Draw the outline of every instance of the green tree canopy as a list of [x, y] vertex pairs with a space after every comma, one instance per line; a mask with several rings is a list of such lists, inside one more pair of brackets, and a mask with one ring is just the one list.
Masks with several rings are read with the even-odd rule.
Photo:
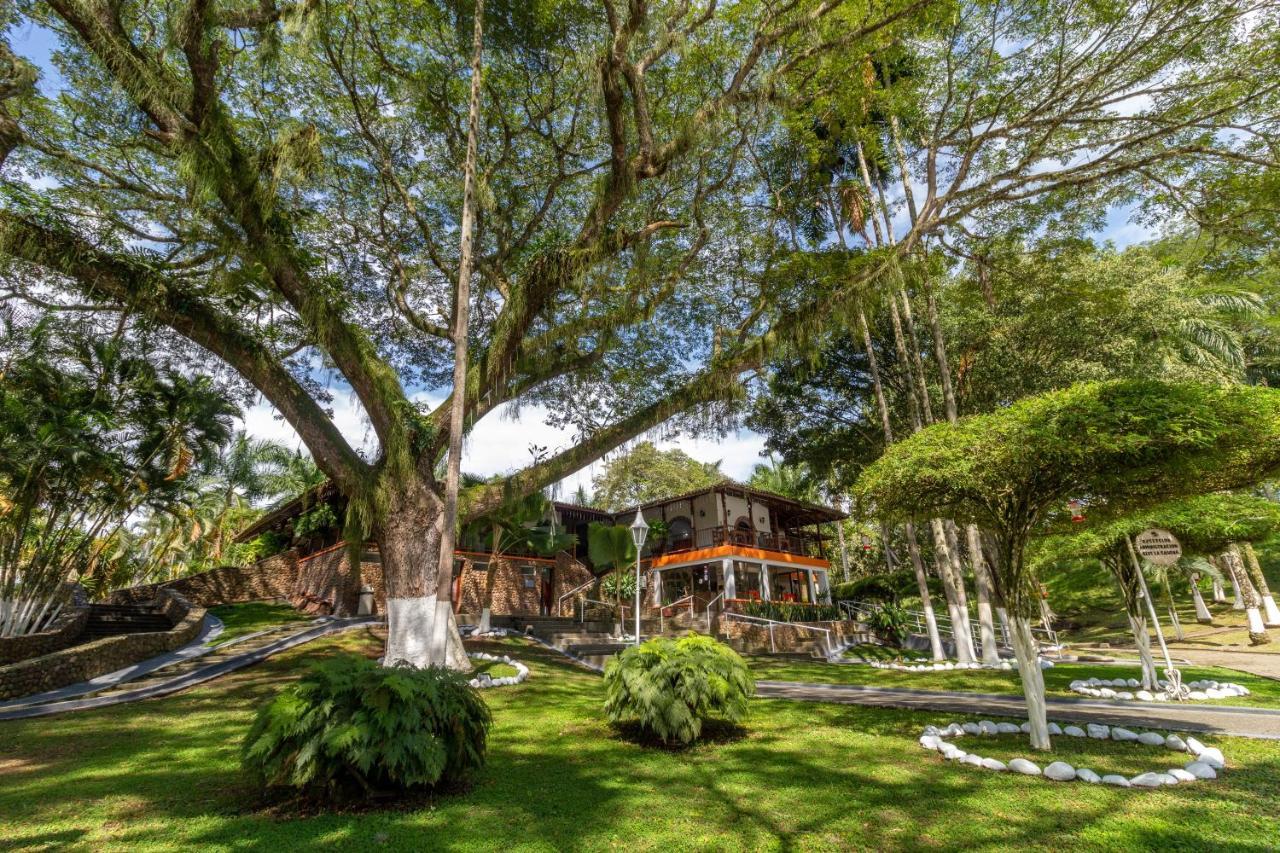
[[613, 511], [672, 496], [720, 482], [725, 479], [719, 468], [719, 462], [705, 463], [697, 461], [680, 449], [660, 450], [651, 442], [645, 441], [638, 444], [606, 462], [600, 474], [593, 478], [594, 505]]

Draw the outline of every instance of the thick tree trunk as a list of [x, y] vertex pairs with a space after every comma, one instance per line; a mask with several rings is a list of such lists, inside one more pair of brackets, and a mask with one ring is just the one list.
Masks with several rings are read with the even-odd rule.
[[442, 515], [440, 502], [424, 482], [409, 482], [396, 489], [388, 502], [385, 520], [373, 533], [379, 547], [386, 590], [388, 634], [384, 663], [388, 665], [406, 664], [417, 667], [440, 666], [466, 671], [471, 668], [463, 647], [449, 597], [441, 601], [438, 593]]
[[1248, 542], [1244, 542], [1239, 546], [1245, 558], [1249, 576], [1261, 598], [1265, 626], [1270, 627], [1280, 627], [1280, 610], [1270, 590], [1253, 546]]
[[[930, 642], [932, 656], [935, 661], [945, 660], [946, 655], [942, 646], [933, 606], [927, 583], [927, 578], [920, 552], [914, 524], [908, 523], [906, 529], [909, 556], [913, 565], [920, 593], [922, 610]], [[893, 433], [888, 405], [866, 316], [860, 303], [858, 316], [880, 416], [886, 449], [893, 441]], [[888, 539], [885, 535], [885, 553], [889, 554]], [[864, 176], [866, 172], [865, 160], [862, 164]]]
[[995, 634], [992, 603], [993, 591], [989, 570], [982, 555], [979, 533], [975, 525], [969, 524], [966, 528], [967, 545], [974, 572], [978, 603], [979, 628], [982, 646], [981, 650], [983, 663], [994, 664], [999, 662], [998, 646]]
[[1261, 598], [1245, 572], [1243, 560], [1236, 545], [1232, 544], [1223, 560], [1230, 570], [1235, 584], [1240, 592], [1247, 618], [1250, 644], [1256, 646], [1270, 643], [1271, 639], [1266, 629], [1261, 611]]
[[960, 662], [969, 663], [976, 661], [962, 576], [957, 577], [952, 553], [948, 543], [942, 519], [931, 519], [931, 527], [934, 541], [936, 564], [946, 590], [950, 593], [948, 597], [949, 612], [952, 620], [952, 632], [956, 648], [957, 658]]
[[1050, 750], [1051, 746], [1048, 728], [1044, 679], [1039, 663], [1038, 646], [1032, 632], [1032, 623], [1026, 616], [1015, 613], [1011, 616], [1014, 649], [1027, 707], [1031, 746], [1038, 750]]
[[1128, 617], [1140, 660], [1142, 675], [1142, 685], [1145, 690], [1154, 691], [1159, 689], [1159, 674], [1152, 652], [1146, 617], [1140, 613], [1129, 612]]
[[1208, 609], [1198, 585], [1199, 579], [1199, 575], [1193, 575], [1189, 580], [1189, 584], [1197, 619], [1197, 621], [1203, 624], [1212, 624], [1213, 620], [1212, 614]]
[[917, 581], [922, 603], [922, 607], [933, 660], [938, 661], [944, 660], [946, 656], [942, 643], [928, 587], [927, 576], [919, 549], [916, 531], [913, 524], [907, 523], [905, 530], [907, 538], [908, 550]]

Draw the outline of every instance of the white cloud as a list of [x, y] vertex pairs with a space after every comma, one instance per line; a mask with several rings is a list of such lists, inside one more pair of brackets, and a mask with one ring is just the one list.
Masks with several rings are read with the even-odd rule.
[[[476, 424], [464, 443], [463, 471], [484, 476], [512, 472], [530, 464], [530, 445], [545, 447], [550, 455], [573, 445], [573, 431], [546, 425], [547, 410], [540, 406], [526, 406], [516, 416], [510, 406], [502, 406]], [[725, 474], [736, 479], [747, 479], [754, 465], [763, 460], [764, 437], [747, 430], [741, 430], [722, 439], [683, 437], [655, 440], [654, 444], [663, 449], [678, 448], [701, 462], [719, 462]], [[338, 391], [332, 405], [336, 425], [353, 446], [369, 455], [376, 445], [362, 408], [352, 393]], [[260, 403], [246, 411], [241, 427], [254, 437], [281, 441], [294, 448], [303, 447], [297, 433], [267, 403]], [[558, 494], [563, 499], [570, 499], [580, 484], [590, 491], [592, 477], [599, 473], [602, 462], [595, 462], [561, 481]], [[419, 394], [414, 399], [438, 406], [440, 398]]]

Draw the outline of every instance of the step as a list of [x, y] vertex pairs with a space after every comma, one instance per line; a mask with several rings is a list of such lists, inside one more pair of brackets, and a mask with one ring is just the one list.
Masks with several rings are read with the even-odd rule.
[[617, 642], [597, 642], [599, 643], [575, 644], [570, 644], [563, 650], [580, 657], [591, 655], [595, 656], [599, 655], [608, 656], [620, 653], [630, 646], [630, 644]]

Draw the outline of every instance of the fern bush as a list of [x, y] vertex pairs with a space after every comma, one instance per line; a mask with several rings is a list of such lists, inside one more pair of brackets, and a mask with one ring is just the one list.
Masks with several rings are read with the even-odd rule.
[[341, 799], [351, 795], [392, 793], [459, 781], [483, 765], [491, 716], [487, 705], [461, 674], [440, 668], [383, 667], [363, 657], [347, 655], [319, 663], [260, 709], [242, 747], [242, 765], [266, 787], [291, 787], [307, 793]]
[[707, 636], [692, 634], [679, 639], [659, 637], [627, 649], [607, 664], [604, 677], [606, 693], [605, 712], [612, 723], [636, 721], [641, 729], [668, 743], [688, 744], [701, 736], [704, 721], [715, 716], [735, 724], [745, 717], [755, 686], [747, 666], [741, 657], [729, 647]]

